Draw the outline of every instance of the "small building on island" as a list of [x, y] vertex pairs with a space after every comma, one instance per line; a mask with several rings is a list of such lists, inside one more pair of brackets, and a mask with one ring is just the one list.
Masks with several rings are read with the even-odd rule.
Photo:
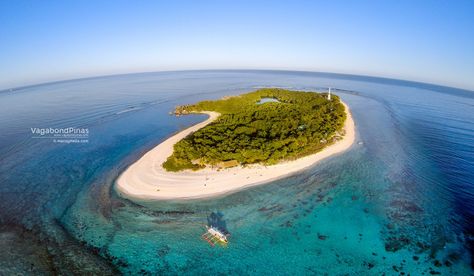
[[238, 166], [240, 163], [236, 160], [229, 160], [227, 161], [222, 161], [217, 164], [217, 167], [220, 169], [224, 169]]

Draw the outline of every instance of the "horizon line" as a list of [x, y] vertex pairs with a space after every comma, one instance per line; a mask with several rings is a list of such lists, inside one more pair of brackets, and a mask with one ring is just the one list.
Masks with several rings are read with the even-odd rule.
[[0, 94], [7, 92], [11, 92], [33, 87], [46, 85], [63, 83], [84, 80], [122, 76], [129, 75], [151, 74], [156, 73], [202, 72], [209, 71], [225, 71], [242, 72], [246, 71], [261, 72], [292, 73], [322, 74], [335, 77], [358, 78], [368, 78], [377, 82], [383, 81], [393, 81], [402, 82], [409, 86], [411, 86], [407, 84], [431, 86], [433, 88], [446, 88], [453, 89], [470, 93], [474, 93], [474, 88], [472, 91], [471, 89], [458, 87], [421, 81], [402, 79], [394, 77], [374, 76], [361, 74], [341, 73], [322, 71], [299, 70], [281, 69], [233, 69], [231, 68], [225, 69], [219, 68], [221, 69], [199, 69], [163, 70], [122, 73], [116, 73], [101, 75], [82, 77], [52, 81], [48, 81], [12, 87], [1, 89]]

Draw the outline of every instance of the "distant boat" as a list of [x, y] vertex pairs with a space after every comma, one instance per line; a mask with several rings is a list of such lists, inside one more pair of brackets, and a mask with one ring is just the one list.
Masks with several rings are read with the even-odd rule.
[[222, 245], [227, 245], [228, 241], [227, 239], [227, 235], [217, 228], [212, 226], [206, 226], [207, 230], [202, 236], [202, 238], [208, 242], [211, 246], [216, 246], [214, 245], [218, 243]]

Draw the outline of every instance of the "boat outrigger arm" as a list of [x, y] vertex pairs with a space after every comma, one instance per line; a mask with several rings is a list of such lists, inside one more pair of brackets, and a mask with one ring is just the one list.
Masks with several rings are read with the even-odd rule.
[[215, 244], [226, 245], [227, 245], [228, 241], [227, 239], [227, 235], [217, 228], [212, 226], [206, 226], [207, 231], [202, 235], [202, 238], [208, 242], [211, 246], [215, 246]]

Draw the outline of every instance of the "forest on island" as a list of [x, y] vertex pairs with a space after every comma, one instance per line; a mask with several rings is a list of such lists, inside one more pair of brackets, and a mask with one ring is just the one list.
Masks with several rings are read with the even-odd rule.
[[[345, 110], [338, 97], [334, 95], [328, 101], [326, 93], [295, 91], [273, 88], [267, 88], [244, 94], [211, 101], [204, 101], [191, 105], [177, 106], [175, 113], [181, 115], [203, 111], [215, 111], [221, 113], [218, 119], [175, 144], [173, 153], [162, 166], [169, 171], [177, 171], [185, 169], [197, 170], [206, 166], [227, 167], [257, 163], [269, 165], [285, 160], [290, 160], [305, 156], [319, 151], [340, 137], [346, 117]], [[263, 100], [274, 99], [273, 101], [259, 101]]]

